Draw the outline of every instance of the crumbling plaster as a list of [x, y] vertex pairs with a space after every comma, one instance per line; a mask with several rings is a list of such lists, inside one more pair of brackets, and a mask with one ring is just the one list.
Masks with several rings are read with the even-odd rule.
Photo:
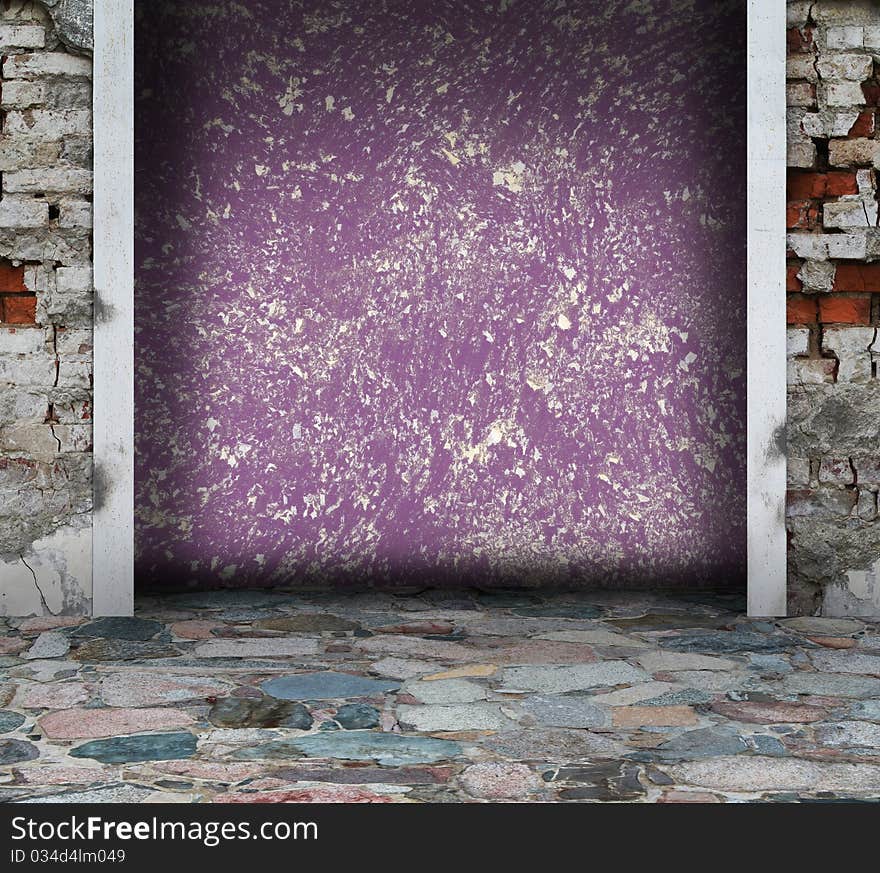
[[91, 3], [80, 0], [10, 0], [0, 6], [3, 129], [0, 138], [0, 382], [0, 615], [87, 614], [91, 607], [91, 409], [92, 317], [91, 216], [92, 170], [91, 59]]
[[876, 615], [880, 610], [880, 595], [876, 583], [880, 546], [877, 494], [880, 486], [880, 342], [880, 243], [877, 172], [880, 162], [877, 117], [880, 104], [880, 3], [870, 0], [796, 0], [788, 3], [788, 284], [788, 457], [789, 611], [833, 615]]

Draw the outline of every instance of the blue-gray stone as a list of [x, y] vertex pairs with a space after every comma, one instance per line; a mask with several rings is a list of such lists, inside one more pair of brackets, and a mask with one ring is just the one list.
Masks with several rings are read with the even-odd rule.
[[521, 617], [546, 618], [594, 619], [599, 617], [603, 612], [600, 608], [592, 605], [554, 605], [550, 603], [545, 605], [514, 608], [513, 614]]
[[718, 628], [730, 622], [730, 617], [715, 615], [711, 616], [695, 613], [678, 613], [650, 612], [640, 616], [605, 619], [604, 623], [612, 625], [623, 631], [656, 631], [691, 628]]
[[289, 606], [292, 600], [290, 596], [270, 591], [249, 589], [225, 589], [210, 591], [202, 591], [162, 596], [163, 605], [204, 610], [225, 609], [231, 607], [272, 607]]
[[18, 713], [6, 710], [0, 710], [0, 733], [6, 733], [15, 730], [23, 724], [25, 720], [24, 716]]
[[541, 724], [555, 727], [588, 728], [604, 727], [610, 724], [610, 715], [607, 709], [590, 702], [591, 698], [586, 695], [573, 695], [560, 694], [556, 695], [533, 695], [522, 702], [522, 708]]
[[783, 692], [819, 696], [856, 698], [868, 700], [880, 698], [880, 679], [868, 676], [797, 671], [782, 678], [780, 684]]
[[779, 655], [771, 654], [749, 654], [748, 659], [750, 668], [757, 671], [762, 674], [784, 674], [792, 672], [794, 668], [786, 658]]
[[113, 639], [135, 641], [148, 641], [164, 628], [159, 621], [143, 619], [135, 617], [102, 617], [80, 626], [73, 631], [72, 635], [76, 637]]
[[238, 750], [231, 756], [237, 760], [251, 760], [304, 757], [362, 761], [373, 761], [386, 766], [398, 766], [422, 763], [430, 763], [458, 756], [461, 752], [460, 744], [452, 741], [425, 737], [368, 731], [338, 731], [276, 741]]
[[33, 743], [29, 743], [22, 740], [0, 740], [0, 764], [16, 764], [22, 761], [32, 761], [40, 756], [40, 751]]
[[768, 756], [784, 756], [788, 754], [786, 747], [778, 738], [765, 735], [754, 735], [749, 738], [749, 744], [757, 754]]
[[73, 748], [69, 753], [72, 757], [93, 759], [106, 763], [121, 763], [157, 760], [171, 760], [191, 757], [196, 751], [196, 737], [188, 732], [175, 732], [162, 734], [149, 734], [94, 740]]
[[697, 689], [684, 689], [680, 690], [666, 692], [656, 697], [639, 702], [639, 706], [695, 705], [704, 704], [710, 702], [714, 699], [714, 695], [710, 692]]
[[682, 652], [721, 653], [756, 652], [768, 653], [785, 652], [805, 644], [805, 640], [780, 634], [767, 634], [745, 631], [729, 631], [707, 632], [692, 631], [673, 636], [662, 638], [657, 641], [661, 648]]
[[335, 715], [335, 721], [345, 730], [368, 729], [379, 726], [379, 713], [375, 708], [365, 704], [346, 704], [339, 708]]
[[41, 0], [42, 5], [48, 8], [58, 35], [62, 42], [67, 46], [90, 55], [93, 48], [93, 0]]
[[852, 705], [850, 711], [850, 717], [854, 719], [880, 722], [880, 700], [875, 699], [860, 701]]
[[216, 701], [209, 712], [208, 719], [215, 726], [227, 728], [280, 727], [302, 730], [308, 730], [312, 725], [313, 719], [307, 708], [299, 703], [278, 700], [270, 697], [264, 697], [257, 699], [226, 697]]
[[730, 728], [722, 726], [697, 729], [683, 733], [662, 744], [658, 748], [645, 753], [650, 757], [661, 760], [673, 761], [736, 755], [748, 750], [748, 746], [742, 737]]
[[180, 651], [173, 646], [166, 643], [137, 641], [121, 639], [95, 638], [87, 640], [77, 647], [70, 655], [71, 659], [82, 662], [123, 661], [127, 660], [132, 661], [171, 658], [180, 655]]
[[23, 740], [11, 739], [0, 741], [0, 764], [10, 764], [33, 760], [39, 756], [39, 751], [36, 746]]
[[329, 671], [295, 674], [273, 678], [265, 681], [261, 685], [262, 690], [273, 697], [286, 700], [324, 700], [374, 696], [396, 690], [401, 686], [398, 681], [386, 679], [375, 679], [367, 677]]
[[66, 791], [52, 794], [33, 797], [23, 800], [16, 801], [17, 803], [60, 804], [80, 803], [85, 804], [104, 803], [137, 803], [142, 801], [152, 793], [153, 789], [142, 786], [122, 783], [124, 784], [114, 784], [81, 790]]

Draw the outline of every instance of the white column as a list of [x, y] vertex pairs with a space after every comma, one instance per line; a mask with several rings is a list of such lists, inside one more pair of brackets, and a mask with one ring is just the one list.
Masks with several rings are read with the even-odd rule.
[[786, 0], [749, 0], [748, 41], [748, 344], [747, 360], [748, 434], [748, 613], [753, 616], [778, 616], [786, 614], [786, 544], [785, 515], [786, 461], [785, 258], [786, 105], [785, 96], [786, 25]]
[[134, 232], [133, 206], [134, 178], [133, 155], [134, 20], [132, 0], [94, 0], [94, 274], [95, 296], [94, 366], [94, 457], [95, 467], [93, 533], [93, 614], [98, 615], [131, 615], [133, 608], [133, 466], [134, 405], [133, 400], [134, 329], [133, 260]]

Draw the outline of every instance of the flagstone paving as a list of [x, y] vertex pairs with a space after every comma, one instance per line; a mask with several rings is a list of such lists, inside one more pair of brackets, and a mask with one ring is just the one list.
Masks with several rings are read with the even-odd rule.
[[358, 594], [248, 591], [190, 593], [140, 599], [135, 618], [0, 618], [0, 802], [375, 803], [400, 802], [801, 802], [880, 799], [880, 622], [823, 619], [749, 620], [737, 598], [615, 592], [565, 593], [438, 591]]

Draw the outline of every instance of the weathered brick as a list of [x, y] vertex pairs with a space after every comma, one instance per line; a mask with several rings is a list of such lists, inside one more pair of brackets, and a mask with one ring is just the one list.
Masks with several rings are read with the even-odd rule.
[[830, 0], [816, 0], [811, 7], [811, 16], [813, 20], [830, 27], [835, 26], [864, 25], [874, 25], [877, 21], [877, 5], [875, 0]]
[[32, 295], [3, 295], [0, 299], [2, 303], [2, 321], [8, 324], [34, 324], [36, 320], [36, 297]]
[[92, 450], [92, 423], [78, 424], [59, 424], [54, 426], [53, 431], [60, 444], [59, 450], [63, 453], [72, 452], [86, 452]]
[[12, 453], [21, 453], [33, 458], [52, 459], [58, 452], [59, 447], [51, 425], [47, 424], [15, 424], [0, 428], [0, 451]]
[[864, 44], [864, 28], [860, 26], [851, 25], [849, 26], [835, 26], [827, 28], [826, 33], [826, 44], [829, 49], [839, 49], [862, 48]]
[[876, 194], [876, 173], [874, 169], [860, 169], [856, 171], [856, 181], [859, 193], [864, 196], [873, 199]]
[[56, 271], [56, 282], [57, 290], [61, 293], [91, 293], [92, 287], [92, 272], [91, 267], [59, 267]]
[[0, 383], [5, 382], [25, 386], [30, 385], [41, 386], [52, 385], [55, 379], [56, 371], [55, 357], [47, 353], [42, 355], [33, 354], [25, 356], [11, 355], [13, 356], [0, 355]]
[[810, 332], [809, 328], [788, 328], [786, 334], [786, 354], [789, 356], [797, 356], [808, 354]]
[[84, 80], [72, 80], [64, 78], [38, 80], [42, 87], [45, 107], [57, 110], [90, 109], [92, 102], [92, 87], [91, 82]]
[[813, 43], [812, 33], [812, 29], [808, 27], [792, 27], [787, 30], [787, 49], [789, 53], [811, 52]]
[[62, 159], [68, 164], [78, 166], [91, 170], [93, 159], [92, 144], [90, 138], [79, 136], [69, 136], [64, 138], [62, 153]]
[[59, 227], [64, 228], [92, 228], [92, 205], [90, 201], [72, 200], [63, 200], [59, 205]]
[[799, 200], [795, 201], [790, 201], [787, 205], [786, 220], [788, 229], [803, 229], [810, 230], [818, 227], [819, 217], [819, 208], [817, 204], [808, 200]]
[[857, 197], [855, 198], [845, 198], [838, 201], [825, 203], [822, 208], [823, 212], [823, 224], [826, 229], [837, 228], [843, 229], [872, 228], [876, 227], [878, 223], [878, 205], [875, 197]]
[[798, 277], [805, 291], [824, 293], [832, 290], [836, 268], [832, 262], [820, 260], [806, 260], [798, 273]]
[[38, 331], [18, 327], [2, 326], [0, 330], [0, 355], [26, 355], [45, 351], [46, 345], [45, 337]]
[[852, 460], [856, 473], [857, 481], [861, 484], [867, 484], [880, 485], [880, 454], [875, 455], [863, 456], [854, 456]]
[[2, 86], [2, 97], [0, 97], [0, 107], [7, 109], [24, 109], [43, 104], [45, 96], [45, 87], [42, 82], [21, 80], [22, 81], [14, 81], [4, 82]]
[[880, 105], [880, 84], [872, 80], [861, 83], [861, 89], [863, 96], [862, 103], [869, 106], [876, 106]]
[[816, 165], [817, 155], [817, 149], [814, 143], [808, 140], [804, 141], [796, 141], [789, 138], [786, 148], [786, 155], [787, 165], [791, 167], [806, 168], [811, 168]]
[[[84, 229], [68, 229], [62, 234], [56, 233], [54, 227], [47, 225], [45, 218], [40, 226], [15, 230], [15, 252], [18, 257], [31, 261], [53, 261], [65, 265], [80, 265], [89, 263], [91, 258], [91, 233]], [[4, 233], [0, 225], [0, 241], [12, 234], [11, 230]], [[0, 211], [5, 200], [12, 199], [10, 194], [0, 202]], [[46, 204], [46, 213], [48, 217], [48, 203], [44, 201], [34, 201]]]
[[789, 201], [796, 201], [857, 194], [858, 190], [855, 172], [832, 171], [827, 173], [807, 172], [789, 172], [787, 178], [787, 196]]
[[[44, 422], [47, 406], [46, 396], [40, 391], [25, 389], [18, 386], [11, 388], [7, 386], [7, 390], [0, 390], [0, 426], [22, 423], [40, 423]], [[2, 481], [2, 470], [0, 470], [0, 514], [7, 515], [4, 499]], [[18, 329], [18, 335], [36, 335], [36, 330]]]
[[0, 172], [4, 172], [50, 166], [57, 162], [61, 154], [62, 143], [58, 141], [52, 141], [40, 136], [8, 136], [0, 136]]
[[825, 83], [823, 90], [826, 103], [830, 107], [838, 107], [863, 105], [870, 102], [867, 98], [859, 82], [849, 81], [831, 82]]
[[90, 362], [63, 360], [59, 363], [58, 372], [58, 387], [62, 388], [69, 387], [74, 387], [87, 388], [91, 387], [92, 377], [92, 368]]
[[93, 333], [91, 328], [59, 328], [54, 332], [53, 340], [58, 355], [74, 359], [80, 356], [89, 361], [92, 351]]
[[867, 489], [858, 489], [858, 498], [856, 512], [859, 518], [865, 521], [874, 521], [877, 517], [877, 494]]
[[822, 333], [822, 347], [825, 352], [832, 354], [839, 361], [837, 382], [858, 383], [866, 383], [872, 381], [872, 358], [870, 348], [875, 338], [875, 330], [871, 327], [846, 327], [842, 328], [828, 327]]
[[48, 221], [48, 204], [43, 201], [36, 200], [32, 198], [17, 198], [5, 195], [0, 201], [0, 228], [32, 228], [44, 226]]
[[842, 263], [837, 265], [833, 290], [838, 291], [863, 292], [880, 292], [880, 263], [865, 264], [855, 263]]
[[89, 194], [92, 188], [92, 173], [86, 169], [65, 167], [19, 170], [5, 173], [2, 178], [3, 190], [10, 193], [33, 193], [37, 192], [54, 193]]
[[0, 28], [0, 50], [4, 53], [17, 49], [41, 48], [45, 46], [45, 28], [38, 25], [20, 25], [2, 24]]
[[791, 517], [845, 517], [851, 515], [857, 500], [856, 490], [840, 488], [830, 488], [826, 487], [813, 490], [790, 490], [787, 494], [786, 516]]
[[17, 55], [6, 58], [2, 66], [2, 75], [4, 79], [24, 79], [50, 76], [91, 77], [92, 67], [90, 59], [63, 52], [45, 52], [39, 53]]
[[786, 290], [789, 292], [799, 292], [802, 288], [802, 284], [798, 276], [799, 271], [801, 267], [801, 263], [797, 262], [787, 264]]
[[833, 140], [829, 141], [829, 161], [832, 166], [841, 167], [866, 166], [878, 166], [878, 159], [880, 159], [880, 142], [872, 139], [857, 137], [859, 138]]
[[[873, 72], [873, 60], [870, 55], [850, 54], [826, 54], [821, 56], [816, 65], [820, 77], [827, 81], [849, 81], [860, 82], [870, 77]], [[849, 102], [860, 102], [860, 99]]]
[[834, 382], [837, 365], [836, 360], [824, 358], [812, 358], [792, 357], [787, 360], [787, 384], [792, 385], [806, 385], [829, 384]]
[[812, 234], [800, 233], [798, 234], [789, 234], [787, 238], [787, 245], [798, 257], [807, 259], [820, 260], [829, 258], [862, 260], [868, 256], [868, 242], [866, 234]]
[[807, 486], [810, 482], [810, 460], [807, 458], [801, 458], [788, 456], [787, 461], [787, 484], [795, 486]]
[[799, 132], [811, 138], [843, 137], [848, 136], [851, 129], [858, 119], [859, 109], [833, 111], [827, 110], [816, 112], [804, 112], [801, 116], [799, 122]]
[[19, 292], [24, 292], [28, 290], [25, 284], [25, 268], [23, 264], [16, 265], [9, 261], [4, 261], [0, 260], [0, 292], [14, 293]]
[[820, 322], [828, 324], [870, 324], [870, 298], [866, 296], [856, 297], [843, 296], [835, 294], [818, 299]]
[[43, 109], [9, 111], [6, 117], [4, 133], [9, 134], [21, 133], [57, 139], [68, 135], [87, 134], [91, 131], [91, 112], [87, 109], [65, 110]]
[[827, 484], [849, 485], [853, 483], [855, 478], [854, 472], [848, 457], [843, 457], [823, 456], [820, 461], [818, 478], [820, 483]]
[[[856, 119], [846, 133], [846, 136], [854, 138], [863, 137], [870, 137], [875, 133], [876, 127], [876, 112], [872, 109], [866, 109], [859, 113]], [[831, 135], [838, 135], [835, 131]]]
[[866, 49], [880, 49], [880, 25], [876, 24], [864, 27], [863, 34], [863, 44]]
[[55, 322], [59, 321], [69, 326], [79, 325], [91, 319], [92, 309], [92, 300], [91, 267], [84, 266], [80, 267], [59, 267], [55, 272], [55, 287], [44, 298], [46, 317]]
[[55, 276], [54, 267], [46, 266], [42, 264], [29, 264], [25, 266], [24, 277], [24, 283], [27, 290], [36, 293], [44, 293], [55, 287]]
[[797, 27], [802, 27], [809, 21], [810, 13], [813, 4], [812, 0], [789, 0], [786, 5], [786, 24], [788, 28]]
[[797, 82], [786, 84], [786, 101], [788, 106], [810, 108], [815, 108], [816, 104], [816, 85], [804, 82]]
[[804, 80], [814, 83], [818, 81], [818, 76], [812, 55], [804, 53], [789, 55], [786, 61], [786, 78], [789, 80]]
[[799, 297], [791, 294], [787, 301], [787, 320], [789, 324], [807, 324], [817, 322], [817, 303], [815, 299], [807, 297]]
[[77, 424], [92, 423], [92, 407], [89, 388], [52, 388], [53, 411], [60, 424]]

